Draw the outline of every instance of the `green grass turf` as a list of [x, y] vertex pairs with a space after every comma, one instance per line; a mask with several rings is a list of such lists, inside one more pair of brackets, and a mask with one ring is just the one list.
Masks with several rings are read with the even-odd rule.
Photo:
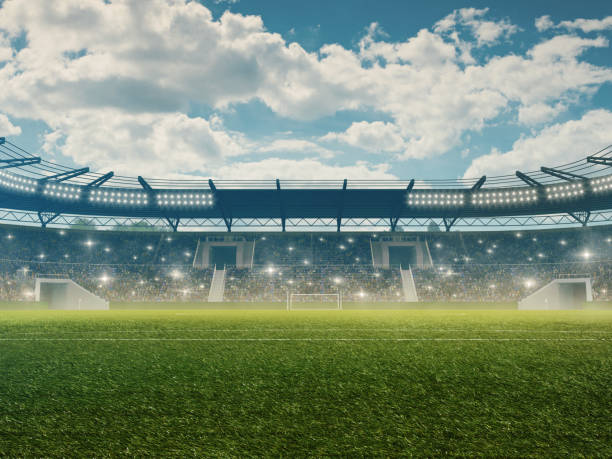
[[527, 456], [612, 456], [612, 312], [606, 311], [528, 312], [516, 311], [363, 311], [319, 312], [177, 310], [80, 312], [41, 311], [1, 312], [0, 317], [0, 456], [249, 456], [402, 456], [406, 455]]

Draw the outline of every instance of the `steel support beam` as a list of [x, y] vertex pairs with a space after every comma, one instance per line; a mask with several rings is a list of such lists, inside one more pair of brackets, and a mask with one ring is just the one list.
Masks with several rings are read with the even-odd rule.
[[103, 184], [109, 180], [114, 176], [114, 173], [115, 172], [111, 171], [106, 174], [94, 180], [87, 185], [88, 189], [90, 187], [99, 187]]
[[582, 211], [578, 212], [568, 212], [568, 214], [578, 222], [582, 224], [583, 227], [586, 227], [590, 219], [591, 213], [590, 211]]
[[4, 137], [0, 137], [0, 145], [4, 144], [6, 142], [6, 138]]
[[154, 191], [152, 187], [146, 181], [142, 176], [139, 176], [137, 177], [138, 181], [144, 190], [150, 193], [151, 193]]
[[476, 191], [480, 189], [484, 184], [486, 181], [486, 176], [483, 175], [476, 183], [472, 186], [471, 191]]
[[538, 186], [538, 187], [543, 185], [534, 179], [519, 171], [516, 171], [516, 176], [522, 180], [530, 186], [534, 187]]
[[286, 215], [284, 201], [282, 194], [280, 182], [280, 181], [277, 177], [276, 182], [276, 187], [278, 194], [279, 205], [281, 218], [281, 226], [282, 232], [286, 232]]
[[550, 175], [567, 181], [583, 180], [587, 179], [584, 176], [565, 171], [560, 170], [552, 168], [545, 167], [541, 167], [541, 171]]
[[221, 212], [222, 218], [225, 224], [227, 231], [230, 232], [232, 231], [232, 224], [233, 218], [230, 216], [228, 216], [225, 207], [224, 202], [219, 193], [212, 179], [208, 180], [209, 187], [215, 198], [215, 205], [218, 205]]
[[401, 209], [405, 204], [406, 198], [407, 200], [407, 195], [411, 192], [414, 187], [415, 183], [415, 179], [411, 179], [406, 189], [406, 192], [402, 196], [401, 200], [397, 205], [393, 216], [391, 216], [389, 220], [391, 232], [395, 232], [396, 230], [397, 224], [400, 218]]
[[345, 192], [347, 188], [348, 181], [349, 180], [345, 179], [343, 181], [342, 192], [339, 199], [338, 206], [338, 210], [336, 220], [336, 225], [337, 233], [341, 231], [342, 220], [345, 200]]
[[586, 159], [587, 162], [590, 163], [608, 166], [612, 166], [612, 158], [610, 157], [606, 157], [588, 156]]
[[77, 169], [57, 174], [51, 176], [47, 176], [39, 179], [39, 182], [45, 182], [49, 181], [62, 182], [81, 175], [85, 174], [89, 172], [89, 167], [84, 167], [86, 168]]
[[0, 159], [0, 169], [6, 169], [16, 167], [26, 166], [34, 164], [40, 164], [41, 160], [40, 156], [35, 158], [26, 158], [4, 159]]
[[58, 213], [46, 213], [39, 211], [37, 214], [40, 221], [41, 225], [42, 228], [46, 228], [47, 225], [52, 222], [62, 214]]
[[170, 226], [172, 228], [173, 232], [177, 232], [178, 227], [180, 223], [180, 218], [176, 217], [176, 218], [169, 217], [165, 217], [166, 220]]
[[458, 219], [458, 217], [443, 217], [443, 222], [445, 227], [445, 231], [448, 232], [449, 232]]

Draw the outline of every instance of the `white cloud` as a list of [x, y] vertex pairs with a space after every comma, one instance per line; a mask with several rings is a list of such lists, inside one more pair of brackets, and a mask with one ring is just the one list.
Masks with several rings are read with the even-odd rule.
[[562, 21], [555, 25], [550, 16], [546, 15], [536, 19], [535, 23], [537, 30], [542, 31], [553, 28], [571, 30], [579, 30], [585, 33], [601, 31], [612, 29], [612, 16], [608, 16], [602, 19], [588, 19], [580, 18], [573, 20], [568, 20]]
[[256, 149], [257, 152], [264, 153], [284, 154], [291, 153], [297, 153], [306, 154], [312, 156], [319, 156], [323, 158], [330, 158], [335, 156], [337, 153], [316, 143], [311, 141], [300, 139], [277, 139], [271, 142], [260, 144]]
[[543, 103], [536, 103], [531, 105], [526, 105], [519, 107], [518, 115], [518, 119], [520, 123], [528, 125], [537, 125], [552, 120], [559, 114], [566, 110], [566, 106], [560, 103], [553, 106]]
[[554, 27], [554, 24], [549, 15], [545, 15], [535, 19], [535, 25], [537, 30], [540, 31], [544, 31]]
[[399, 152], [404, 146], [404, 141], [397, 127], [391, 123], [378, 121], [372, 122], [354, 122], [345, 132], [337, 133], [329, 133], [320, 140], [329, 141], [338, 141], [373, 153], [386, 152]]
[[476, 40], [478, 46], [490, 46], [498, 43], [500, 39], [509, 37], [518, 31], [518, 27], [512, 24], [506, 19], [496, 21], [486, 20], [482, 18], [488, 13], [488, 8], [479, 9], [473, 8], [465, 8], [454, 11], [434, 25], [434, 32], [442, 34], [447, 34], [453, 37], [453, 33], [457, 33], [459, 28], [466, 28]]
[[210, 122], [202, 118], [190, 118], [180, 113], [158, 114], [127, 114], [108, 109], [94, 112], [86, 110], [78, 116], [68, 117], [58, 122], [53, 131], [46, 135], [44, 148], [52, 155], [56, 150], [80, 163], [91, 165], [100, 170], [114, 170], [117, 174], [128, 175], [141, 175], [151, 177], [167, 177], [179, 174], [196, 174], [209, 175], [225, 161], [227, 157], [242, 154], [242, 149], [240, 139], [214, 127]]
[[4, 114], [0, 113], [0, 137], [3, 137], [15, 135], [21, 135], [21, 128], [12, 124], [8, 117]]
[[[185, 116], [194, 103], [214, 110], [237, 109], [241, 103], [259, 99], [277, 114], [304, 122], [349, 110], [366, 110], [392, 122], [355, 123], [344, 132], [329, 133], [329, 137], [353, 145], [367, 146], [368, 150], [397, 154], [403, 159], [439, 156], [460, 144], [465, 133], [480, 130], [510, 109], [522, 123], [537, 124], [554, 115], [548, 107], [560, 111], [594, 92], [601, 85], [612, 80], [612, 69], [589, 64], [578, 59], [585, 48], [609, 46], [604, 38], [587, 39], [563, 35], [536, 45], [526, 55], [506, 54], [479, 63], [469, 54], [473, 45], [487, 47], [510, 37], [518, 29], [506, 20], [487, 20], [487, 10], [469, 8], [455, 11], [437, 23], [432, 31], [424, 29], [404, 41], [389, 42], [378, 26], [372, 25], [356, 51], [336, 44], [323, 46], [318, 52], [308, 52], [296, 43], [287, 43], [281, 35], [267, 31], [260, 17], [226, 13], [216, 20], [203, 4], [178, 0], [125, 1], [71, 0], [52, 2], [42, 0], [4, 1], [0, 10], [0, 35], [13, 38], [25, 34], [27, 45], [0, 67], [0, 106], [7, 115], [45, 121], [53, 133], [48, 143], [78, 163], [125, 170], [145, 169], [142, 173], [159, 176], [185, 166], [209, 174], [247, 152], [277, 156], [313, 151], [321, 158], [330, 158], [336, 153], [306, 139], [274, 139], [268, 144], [250, 141], [228, 131], [215, 120]], [[168, 153], [172, 139], [180, 145], [168, 171]], [[363, 165], [356, 173], [381, 172]], [[168, 148], [163, 154], [158, 144]]]
[[545, 128], [533, 136], [521, 138], [514, 143], [511, 150], [504, 153], [494, 150], [489, 154], [474, 159], [464, 174], [465, 179], [484, 175], [498, 175], [511, 173], [517, 170], [529, 171], [537, 169], [541, 166], [552, 166], [580, 159], [610, 144], [610, 127], [612, 123], [612, 112], [605, 110], [594, 110], [586, 113], [581, 119], [556, 124]]
[[277, 178], [288, 180], [310, 179], [315, 180], [342, 180], [346, 178], [355, 180], [364, 179], [371, 179], [388, 180], [398, 178], [390, 173], [390, 165], [385, 163], [373, 165], [359, 160], [355, 165], [347, 166], [326, 164], [314, 159], [303, 159], [299, 160], [278, 158], [267, 158], [261, 161], [243, 162], [224, 166], [216, 170], [217, 177], [228, 179], [273, 179]]

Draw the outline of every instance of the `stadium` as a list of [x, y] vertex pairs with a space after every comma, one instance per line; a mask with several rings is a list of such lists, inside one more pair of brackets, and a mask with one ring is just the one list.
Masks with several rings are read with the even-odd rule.
[[[46, 162], [2, 138], [1, 198], [4, 208], [0, 238], [3, 241], [1, 296], [3, 313], [9, 322], [25, 319], [19, 326], [5, 324], [4, 344], [26, 340], [34, 353], [41, 344], [58, 359], [66, 344], [99, 365], [110, 364], [111, 350], [131, 363], [133, 351], [141, 361], [150, 361], [142, 352], [158, 352], [172, 342], [172, 350], [160, 356], [166, 368], [157, 370], [153, 385], [163, 392], [169, 390], [162, 378], [184, 373], [163, 359], [193, 359], [191, 344], [207, 344], [207, 352], [242, 356], [225, 364], [224, 370], [239, 372], [227, 377], [230, 385], [245, 384], [238, 369], [243, 358], [270, 371], [264, 375], [246, 366], [249, 379], [259, 373], [255, 395], [245, 387], [226, 387], [222, 400], [247, 394], [266, 406], [273, 402], [264, 388], [280, 377], [280, 387], [299, 398], [286, 403], [304, 403], [300, 397], [318, 397], [315, 417], [296, 409], [303, 425], [285, 419], [278, 405], [271, 417], [261, 412], [261, 404], [231, 412], [234, 432], [249, 430], [247, 418], [257, 423], [279, 422], [272, 428], [275, 455], [307, 448], [324, 454], [363, 445], [369, 455], [378, 451], [398, 452], [397, 446], [380, 447], [376, 442], [398, 437], [410, 442], [445, 434], [402, 427], [371, 406], [353, 407], [365, 418], [340, 425], [330, 418], [317, 430], [319, 415], [336, 417], [348, 400], [323, 408], [337, 394], [333, 384], [352, 385], [329, 368], [320, 366], [350, 355], [351, 362], [340, 366], [350, 380], [367, 386], [354, 387], [345, 396], [380, 383], [393, 393], [375, 399], [397, 412], [398, 387], [387, 388], [390, 367], [369, 373], [366, 384], [357, 376], [376, 360], [371, 353], [417, 352], [423, 361], [418, 368], [436, 378], [425, 393], [434, 398], [447, 365], [481, 365], [479, 352], [495, 352], [520, 361], [536, 350], [547, 362], [555, 354], [563, 361], [554, 372], [546, 365], [547, 379], [569, 377], [563, 366], [582, 360], [591, 369], [587, 379], [598, 384], [606, 372], [597, 362], [610, 350], [607, 343], [612, 295], [612, 230], [608, 222], [612, 207], [611, 147], [573, 163], [512, 176], [482, 178], [450, 187], [448, 182], [179, 182], [99, 174]], [[573, 405], [583, 403], [596, 426], [610, 407], [585, 395], [560, 409], [578, 409]], [[314, 358], [316, 363], [296, 372], [300, 381], [284, 380], [289, 369], [279, 364], [277, 352], [294, 359]], [[245, 453], [234, 436], [215, 433], [218, 451]], [[94, 424], [79, 417], [85, 427], [59, 420], [64, 429], [110, 428], [114, 421], [97, 417]], [[83, 381], [87, 388], [71, 389], [79, 401], [101, 389], [95, 381]], [[377, 428], [400, 429], [395, 434], [382, 433], [370, 442], [365, 436], [376, 423], [371, 417], [381, 416]], [[515, 427], [535, 430], [542, 417], [515, 418]], [[175, 414], [162, 398], [152, 409], [172, 418]], [[154, 438], [139, 450], [165, 451]], [[80, 451], [95, 451], [94, 441], [77, 441]], [[561, 439], [548, 440], [549, 453], [558, 452]], [[188, 415], [182, 422], [209, 419], [204, 413]], [[492, 455], [513, 443], [485, 448]], [[526, 379], [544, 377], [541, 371], [527, 371]], [[491, 374], [473, 384], [495, 384]], [[418, 351], [398, 348], [399, 343], [419, 346]], [[469, 355], [457, 362], [454, 347]], [[298, 449], [282, 446], [289, 435]], [[258, 450], [257, 435], [245, 448]], [[349, 443], [335, 442], [327, 428]], [[360, 428], [355, 422], [370, 422], [373, 426]], [[439, 455], [441, 449], [417, 449]], [[307, 441], [303, 428], [316, 437]], [[425, 429], [440, 427], [433, 420]]]
[[0, 0], [0, 458], [75, 457], [348, 458], [377, 457], [612, 457], [612, 16], [607, 2], [501, 2], [441, 0], [432, 4], [386, 0], [258, 0]]

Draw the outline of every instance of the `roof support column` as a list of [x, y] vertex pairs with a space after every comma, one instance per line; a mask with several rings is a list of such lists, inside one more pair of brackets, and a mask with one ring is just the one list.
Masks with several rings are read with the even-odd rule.
[[581, 211], [577, 212], [569, 212], [567, 213], [584, 227], [586, 227], [590, 219], [591, 213], [590, 211]]
[[458, 219], [458, 217], [443, 217], [443, 222], [445, 227], [445, 231], [448, 232], [449, 232]]
[[286, 215], [284, 199], [283, 198], [281, 188], [280, 181], [277, 177], [276, 182], [276, 187], [278, 194], [279, 205], [281, 218], [281, 226], [282, 232], [286, 232]]
[[174, 218], [170, 217], [165, 217], [167, 221], [171, 228], [172, 228], [173, 232], [177, 232], [178, 227], [180, 222], [180, 218], [178, 217]]
[[347, 183], [348, 183], [347, 179], [344, 179], [341, 193], [338, 204], [338, 209], [337, 213], [336, 222], [337, 232], [341, 232], [342, 219], [344, 207], [345, 199], [345, 192], [347, 188]]
[[46, 228], [48, 224], [52, 222], [56, 219], [62, 214], [58, 213], [47, 213], [40, 211], [37, 212], [39, 219], [41, 223], [41, 227]]

